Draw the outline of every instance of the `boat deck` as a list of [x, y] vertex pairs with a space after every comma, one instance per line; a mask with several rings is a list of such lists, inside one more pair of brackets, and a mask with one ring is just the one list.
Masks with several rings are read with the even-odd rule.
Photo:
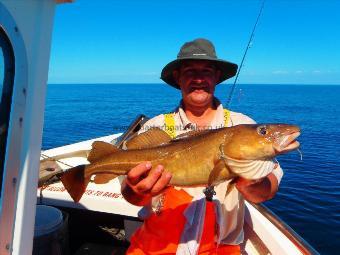
[[[129, 239], [131, 234], [131, 230], [138, 226], [142, 223], [134, 218], [97, 212], [63, 207], [61, 210], [68, 213], [69, 217], [69, 223], [70, 254], [75, 255], [92, 255], [102, 254], [100, 255], [125, 254], [129, 245]], [[244, 224], [245, 236], [245, 241], [241, 246], [242, 254], [247, 255], [256, 255], [271, 254], [265, 245], [248, 224]], [[130, 229], [126, 232], [127, 224]]]

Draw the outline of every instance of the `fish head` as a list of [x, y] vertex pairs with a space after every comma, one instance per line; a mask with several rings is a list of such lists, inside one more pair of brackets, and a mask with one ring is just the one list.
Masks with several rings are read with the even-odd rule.
[[232, 131], [228, 140], [223, 146], [224, 154], [228, 157], [236, 159], [259, 160], [269, 159], [273, 158], [277, 155], [289, 152], [298, 148], [300, 144], [295, 140], [300, 134], [300, 128], [294, 125], [280, 124], [250, 124], [248, 125], [240, 125], [232, 127]]

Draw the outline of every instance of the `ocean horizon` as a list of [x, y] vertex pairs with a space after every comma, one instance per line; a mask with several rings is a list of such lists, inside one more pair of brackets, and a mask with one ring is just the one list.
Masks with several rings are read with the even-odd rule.
[[[156, 83], [157, 82], [143, 83], [131, 83], [127, 82], [117, 83], [106, 82], [94, 83], [87, 83], [75, 82], [73, 83], [48, 83], [48, 85], [132, 85], [130, 84], [137, 85], [160, 85], [169, 86], [164, 83], [160, 82]], [[268, 86], [266, 85], [275, 86], [286, 86], [284, 85], [291, 86], [340, 86], [340, 84], [336, 83], [332, 84], [333, 83], [323, 84], [314, 84], [294, 83], [246, 83], [238, 84], [238, 82], [236, 86], [249, 86], [258, 85], [263, 86], [261, 85]], [[219, 85], [232, 85], [232, 83], [222, 83]]]
[[[277, 196], [265, 204], [317, 250], [322, 254], [336, 254], [340, 249], [340, 230], [340, 170], [340, 85], [292, 84], [237, 84], [235, 88], [229, 109], [236, 112], [241, 112], [249, 116], [259, 123], [281, 123], [294, 124], [300, 126], [302, 133], [298, 140], [301, 142], [302, 160], [297, 152], [293, 152], [286, 155], [279, 156], [278, 160], [285, 172]], [[64, 84], [48, 84], [47, 92], [42, 149], [43, 150], [121, 132], [140, 114], [144, 114], [149, 117], [168, 112], [176, 108], [181, 98], [180, 91], [164, 84], [129, 83], [101, 84]], [[216, 87], [216, 96], [225, 106], [231, 90], [231, 84], [221, 84]]]

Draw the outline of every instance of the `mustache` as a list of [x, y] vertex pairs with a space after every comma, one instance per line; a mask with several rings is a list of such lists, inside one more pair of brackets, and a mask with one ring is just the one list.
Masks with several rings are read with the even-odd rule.
[[195, 90], [198, 90], [211, 91], [211, 89], [208, 85], [207, 83], [193, 83], [189, 85], [189, 91], [191, 92]]

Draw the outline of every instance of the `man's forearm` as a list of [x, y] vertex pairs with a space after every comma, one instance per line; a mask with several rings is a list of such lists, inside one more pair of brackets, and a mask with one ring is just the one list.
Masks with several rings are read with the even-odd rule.
[[255, 181], [245, 180], [240, 180], [236, 182], [236, 186], [241, 193], [244, 197], [247, 200], [254, 203], [260, 203], [268, 200], [274, 197], [278, 189], [278, 182], [274, 174], [270, 173], [269, 175], [259, 181], [253, 182]]

